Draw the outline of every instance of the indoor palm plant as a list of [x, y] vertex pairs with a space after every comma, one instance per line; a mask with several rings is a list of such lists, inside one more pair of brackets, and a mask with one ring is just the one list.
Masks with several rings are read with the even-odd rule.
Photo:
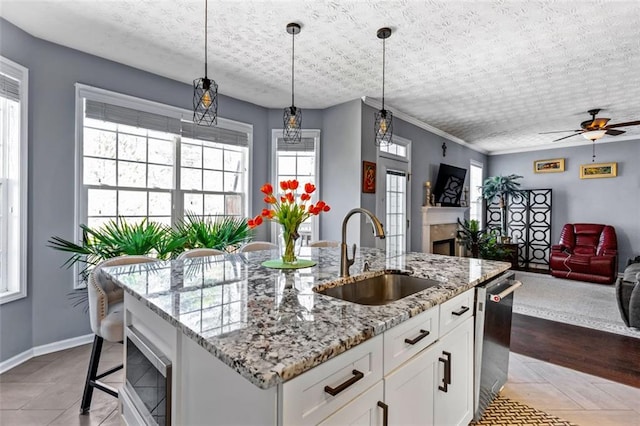
[[505, 241], [508, 237], [507, 230], [507, 217], [506, 213], [508, 204], [510, 199], [516, 199], [522, 196], [522, 190], [519, 188], [520, 184], [517, 180], [523, 177], [519, 175], [512, 174], [507, 176], [495, 176], [489, 177], [483, 182], [482, 189], [482, 195], [489, 203], [496, 202], [499, 204], [501, 221], [500, 231], [501, 235]]
[[186, 218], [176, 224], [175, 238], [183, 238], [183, 245], [177, 248], [175, 254], [179, 254], [179, 252], [195, 248], [209, 248], [227, 251], [232, 251], [241, 245], [247, 242], [251, 237], [251, 233], [246, 219], [225, 216], [214, 219], [207, 217], [203, 218], [192, 213], [187, 213]]

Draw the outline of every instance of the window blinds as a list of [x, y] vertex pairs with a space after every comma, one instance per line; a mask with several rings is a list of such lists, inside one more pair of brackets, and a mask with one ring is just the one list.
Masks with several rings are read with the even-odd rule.
[[249, 147], [248, 133], [217, 127], [200, 126], [188, 121], [181, 121], [180, 119], [119, 106], [87, 99], [85, 109], [85, 115], [89, 118], [164, 132], [179, 134], [187, 138], [202, 140], [237, 146]]
[[16, 102], [20, 102], [20, 82], [13, 78], [4, 74], [0, 74], [0, 96]]
[[303, 137], [299, 143], [294, 144], [285, 142], [285, 138], [277, 138], [277, 151], [299, 151], [311, 152], [315, 151], [315, 138], [307, 137]]

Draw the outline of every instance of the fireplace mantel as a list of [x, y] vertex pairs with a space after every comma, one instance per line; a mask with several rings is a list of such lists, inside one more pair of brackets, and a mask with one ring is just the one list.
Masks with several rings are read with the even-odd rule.
[[[463, 220], [468, 207], [446, 207], [424, 206], [422, 208], [422, 251], [428, 253], [433, 253], [432, 225], [455, 225], [457, 228], [457, 223], [458, 219]], [[455, 232], [454, 230], [452, 238], [455, 238]]]

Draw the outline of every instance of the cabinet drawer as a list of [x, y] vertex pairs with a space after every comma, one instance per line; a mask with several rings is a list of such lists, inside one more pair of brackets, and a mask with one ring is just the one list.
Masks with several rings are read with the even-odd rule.
[[473, 315], [474, 305], [474, 295], [475, 289], [473, 288], [445, 302], [440, 305], [440, 317], [439, 324], [440, 336], [443, 336], [465, 320]]
[[[282, 385], [283, 414], [282, 419], [283, 425], [316, 425], [366, 390], [382, 378], [383, 364], [383, 336], [379, 335], [369, 340], [287, 382]], [[335, 395], [330, 394], [331, 390], [336, 391]]]
[[392, 371], [438, 339], [439, 333], [438, 321], [439, 307], [436, 306], [392, 328], [384, 333], [384, 374], [385, 376]]

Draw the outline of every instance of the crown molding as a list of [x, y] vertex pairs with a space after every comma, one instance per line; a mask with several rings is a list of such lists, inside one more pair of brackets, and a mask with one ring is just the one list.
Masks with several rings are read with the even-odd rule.
[[[391, 111], [395, 117], [407, 122], [429, 132], [466, 147], [470, 149], [488, 155], [489, 151], [475, 146], [463, 140], [428, 124], [414, 117], [387, 105], [385, 105], [385, 109]], [[362, 99], [363, 103], [379, 110], [382, 106], [381, 102], [371, 97], [363, 96]]]
[[[550, 150], [583, 146], [589, 146], [592, 143], [583, 138], [572, 142], [567, 142], [547, 144], [539, 146], [533, 146], [500, 150], [488, 151], [486, 155], [490, 156], [527, 152]], [[596, 145], [599, 145], [607, 143], [620, 142], [632, 140], [640, 140], [640, 135], [630, 135], [622, 137], [608, 137], [595, 141]]]

